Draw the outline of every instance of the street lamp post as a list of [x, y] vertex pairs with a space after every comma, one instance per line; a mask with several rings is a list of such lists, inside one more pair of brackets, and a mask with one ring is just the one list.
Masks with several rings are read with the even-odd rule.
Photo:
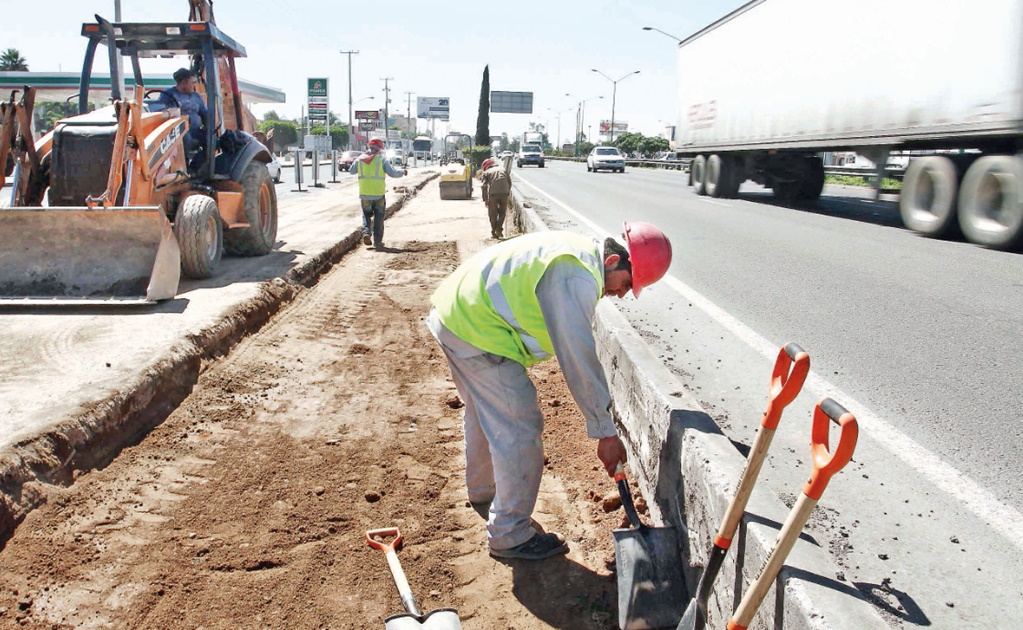
[[592, 71], [597, 73], [612, 82], [613, 86], [613, 93], [612, 114], [610, 134], [610, 143], [613, 144], [615, 127], [615, 115], [616, 93], [617, 83], [641, 71], [637, 70], [629, 73], [616, 80], [612, 79], [598, 69], [592, 69]]
[[660, 33], [672, 39], [681, 44], [683, 40], [662, 30], [652, 27], [646, 26], [641, 28], [646, 31], [655, 31]]
[[355, 50], [349, 51], [340, 51], [341, 54], [348, 56], [348, 96], [349, 112], [348, 123], [349, 138], [348, 149], [351, 150], [354, 144], [353, 115], [352, 84], [352, 71], [351, 60], [353, 54], [359, 54], [359, 51]]

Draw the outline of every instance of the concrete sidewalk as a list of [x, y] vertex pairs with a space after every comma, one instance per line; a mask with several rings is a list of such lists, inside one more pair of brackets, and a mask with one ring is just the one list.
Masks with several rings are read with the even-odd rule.
[[[37, 484], [70, 484], [77, 472], [102, 465], [120, 449], [157, 424], [189, 394], [205, 359], [226, 353], [236, 341], [261, 325], [349, 250], [361, 244], [361, 213], [356, 186], [312, 188], [307, 195], [291, 196], [279, 206], [278, 244], [268, 256], [252, 258], [225, 258], [213, 279], [181, 282], [178, 298], [152, 306], [10, 308], [0, 311], [0, 353], [6, 359], [0, 363], [0, 541], [43, 498]], [[388, 215], [395, 213], [407, 199], [437, 175], [436, 171], [424, 169], [399, 180], [388, 180]]]

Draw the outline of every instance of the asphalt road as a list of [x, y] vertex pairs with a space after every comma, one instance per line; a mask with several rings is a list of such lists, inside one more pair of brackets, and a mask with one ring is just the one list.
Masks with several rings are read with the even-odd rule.
[[[994, 613], [1023, 616], [1023, 469], [1018, 454], [1023, 446], [1023, 335], [1023, 255], [985, 250], [965, 243], [923, 239], [901, 228], [896, 203], [862, 198], [870, 192], [829, 187], [819, 204], [802, 209], [775, 204], [768, 191], [747, 183], [734, 201], [694, 196], [684, 173], [630, 168], [624, 173], [587, 173], [583, 164], [548, 161], [545, 169], [514, 169], [518, 190], [555, 228], [620, 234], [623, 219], [650, 221], [670, 234], [675, 252], [669, 279], [646, 292], [638, 303], [629, 297], [619, 305], [647, 341], [704, 406], [741, 451], [749, 448], [764, 410], [773, 359], [785, 342], [798, 342], [811, 356], [813, 373], [799, 398], [787, 409], [761, 480], [784, 498], [797, 495], [810, 468], [808, 437], [813, 405], [826, 394], [848, 407], [860, 420], [861, 438], [853, 464], [835, 479], [821, 503], [831, 526], [818, 527], [837, 561], [860, 590], [877, 598], [895, 624], [968, 627]], [[967, 604], [994, 584], [1006, 586], [1009, 602]]]

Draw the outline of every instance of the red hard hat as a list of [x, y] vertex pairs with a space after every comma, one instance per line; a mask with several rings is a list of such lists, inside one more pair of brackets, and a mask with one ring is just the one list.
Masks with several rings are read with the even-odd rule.
[[632, 291], [637, 298], [643, 288], [656, 282], [664, 276], [670, 266], [672, 258], [672, 248], [669, 240], [663, 232], [651, 224], [643, 222], [624, 222], [624, 236], [629, 252], [632, 269]]
[[495, 164], [494, 160], [489, 158], [482, 162], [481, 167], [482, 170], [485, 170], [489, 168]]
[[374, 138], [370, 140], [369, 139], [368, 145], [371, 146], [376, 146], [380, 148], [384, 148], [384, 144], [382, 140], [378, 138]]

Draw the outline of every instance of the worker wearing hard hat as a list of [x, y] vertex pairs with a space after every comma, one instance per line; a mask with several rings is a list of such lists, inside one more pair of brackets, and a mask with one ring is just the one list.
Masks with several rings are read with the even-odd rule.
[[362, 227], [363, 243], [368, 246], [372, 243], [377, 251], [384, 249], [383, 237], [386, 208], [385, 193], [386, 188], [385, 175], [393, 177], [402, 177], [407, 173], [403, 170], [395, 168], [383, 154], [384, 144], [380, 138], [373, 138], [368, 143], [366, 152], [353, 162], [348, 172], [358, 175], [359, 189], [363, 216]]
[[540, 560], [569, 551], [561, 534], [539, 532], [531, 526], [531, 515], [538, 495], [544, 460], [542, 440], [543, 418], [526, 367], [557, 355], [569, 388], [586, 421], [588, 436], [597, 440], [597, 456], [610, 476], [627, 455], [611, 418], [609, 388], [597, 355], [591, 322], [600, 296], [623, 296], [631, 289], [635, 296], [665, 275], [672, 258], [670, 241], [658, 228], [644, 222], [625, 223], [624, 246], [611, 237], [602, 242], [570, 232], [541, 232], [510, 239], [480, 252], [458, 267], [435, 291], [427, 324], [446, 355], [455, 385], [465, 405], [463, 422], [466, 451], [466, 482], [469, 501], [478, 506], [489, 504], [487, 529], [490, 554], [495, 557]]

